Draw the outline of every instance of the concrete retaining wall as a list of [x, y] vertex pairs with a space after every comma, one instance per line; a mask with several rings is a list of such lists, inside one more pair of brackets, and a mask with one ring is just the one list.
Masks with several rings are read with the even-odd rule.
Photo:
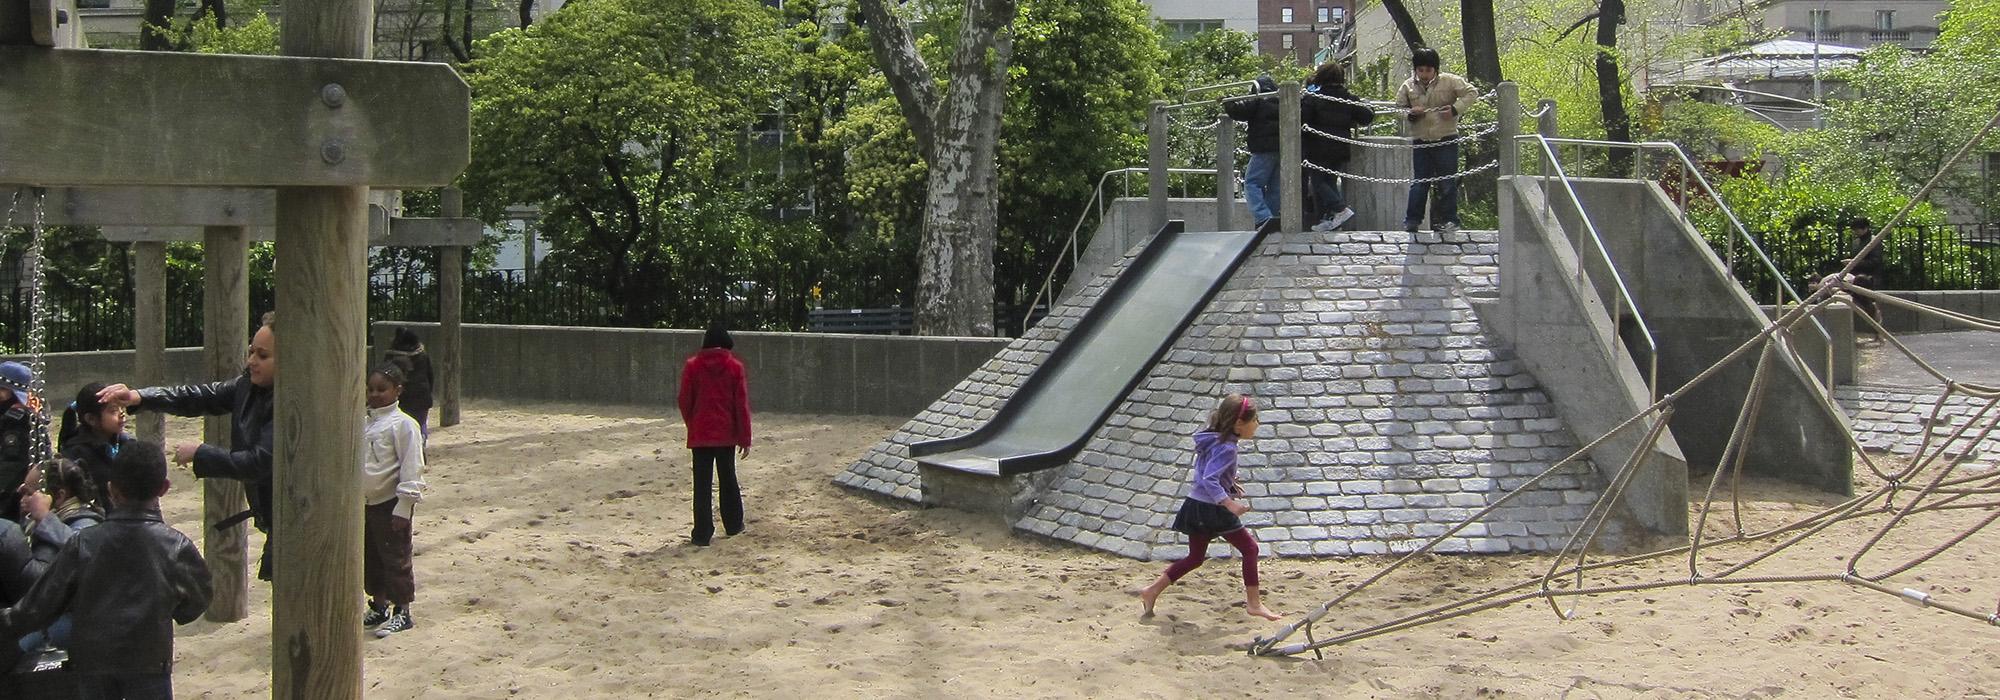
[[[1988, 319], [2000, 320], [2000, 290], [1980, 290], [1976, 291], [1887, 291], [1890, 295], [1927, 305], [1942, 308]], [[1961, 330], [1965, 328], [1933, 316], [1925, 315], [1885, 304], [1881, 306], [1883, 315], [1883, 324], [1891, 331], [1896, 333]], [[1859, 321], [1857, 327], [1866, 326], [1866, 321]]]
[[[1005, 338], [952, 338], [837, 334], [734, 332], [735, 352], [748, 367], [752, 409], [765, 412], [908, 416], [916, 414], [1007, 345]], [[700, 347], [702, 331], [491, 325], [463, 325], [464, 362], [463, 391], [468, 398], [672, 406], [676, 398], [681, 364]], [[426, 339], [438, 331], [434, 323], [380, 322], [372, 327], [374, 347], [385, 347], [396, 328], [407, 326]]]
[[[49, 353], [45, 357], [48, 386], [47, 396], [52, 408], [51, 418], [59, 417], [61, 408], [74, 398], [76, 391], [86, 384], [95, 381], [110, 383], [132, 383], [135, 373], [135, 353], [131, 350], [110, 351]], [[166, 383], [191, 383], [216, 379], [203, 376], [202, 348], [174, 348], [168, 350], [164, 370]], [[28, 357], [19, 355], [7, 355], [0, 359], [27, 363]]]

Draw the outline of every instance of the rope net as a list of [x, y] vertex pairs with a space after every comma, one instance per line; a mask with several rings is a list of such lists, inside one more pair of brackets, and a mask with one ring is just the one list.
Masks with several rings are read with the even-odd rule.
[[[2000, 519], [2000, 472], [1966, 469], [2000, 424], [2000, 387], [1956, 379], [1925, 360], [1867, 314], [1860, 314], [1893, 348], [1945, 385], [1926, 418], [1924, 443], [1906, 464], [1882, 463], [1865, 451], [1852, 429], [1842, 431], [1849, 449], [1867, 469], [1855, 495], [1801, 517], [1762, 523], [1746, 520], [1741, 487], [1753, 429], [1767, 417], [1762, 409], [1772, 374], [1781, 362], [1810, 367], [1791, 338], [1792, 331], [1835, 302], [1860, 297], [1979, 331], [2000, 331], [2000, 323], [1903, 299], [1854, 285], [1854, 269], [1960, 160], [2000, 123], [2000, 111], [1838, 272], [1825, 278], [1813, 294], [1764, 325], [1759, 332], [1680, 387], [1479, 510], [1311, 612], [1247, 644], [1251, 656], [1321, 655], [1321, 649], [1540, 599], [1564, 620], [1575, 618], [1574, 602], [1584, 596], [1685, 586], [1728, 584], [1836, 582], [1994, 625], [2000, 625], [2000, 600], [1986, 608], [1887, 583], [1958, 547]], [[1637, 447], [1611, 477], [1586, 516], [1539, 576], [1397, 615], [1382, 621], [1336, 628], [1329, 636], [1320, 627], [1331, 612], [1432, 551], [1440, 544], [1556, 474], [1589, 469], [1587, 455], [1606, 440], [1629, 431], [1643, 431]], [[1689, 538], [1682, 544], [1595, 562], [1589, 559], [1635, 475], [1642, 469], [1683, 396], [1737, 363], [1755, 361], [1755, 368], [1725, 447], [1693, 513]], [[1855, 540], [1835, 567], [1781, 558], [1788, 550], [1813, 538]], [[1942, 521], [1947, 513], [1960, 516], [1942, 541], [1888, 545], [1897, 529], [1919, 518]], [[1676, 557], [1686, 559], [1685, 575], [1634, 580], [1633, 566]], [[1955, 397], [1971, 402], [1976, 411], [1962, 422], [1942, 418], [1943, 407]], [[1821, 409], [1840, 412], [1828, 389], [1807, 371]], [[1728, 481], [1727, 499], [1719, 493]]]

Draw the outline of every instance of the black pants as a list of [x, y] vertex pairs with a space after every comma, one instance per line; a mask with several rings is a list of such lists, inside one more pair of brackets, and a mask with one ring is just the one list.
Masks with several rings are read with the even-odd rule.
[[720, 475], [721, 516], [727, 534], [735, 534], [743, 529], [743, 510], [741, 496], [735, 470], [734, 447], [692, 447], [694, 483], [694, 511], [692, 539], [699, 543], [707, 543], [714, 533], [712, 513], [712, 493], [716, 474]]

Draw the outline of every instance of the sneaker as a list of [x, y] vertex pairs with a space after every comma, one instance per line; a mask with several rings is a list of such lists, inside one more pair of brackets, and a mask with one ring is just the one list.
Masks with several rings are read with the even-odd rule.
[[385, 638], [396, 633], [413, 629], [415, 625], [412, 616], [406, 608], [397, 608], [380, 627], [376, 629], [375, 634], [376, 638]]
[[1452, 222], [1446, 222], [1432, 228], [1435, 232], [1443, 234], [1450, 234], [1458, 232], [1460, 228], [1459, 224]]
[[378, 606], [370, 604], [362, 619], [362, 624], [364, 628], [372, 628], [382, 624], [390, 619], [390, 612], [388, 606]]
[[1404, 224], [1404, 231], [1408, 233], [1417, 233], [1419, 230], [1420, 222], [1410, 221], [1406, 221]]
[[1331, 224], [1330, 229], [1339, 229], [1356, 214], [1354, 210], [1350, 207], [1342, 210], [1334, 215], [1330, 220]]
[[1335, 229], [1336, 225], [1333, 219], [1326, 219], [1315, 223], [1311, 228], [1312, 231], [1319, 232], [1326, 232]]

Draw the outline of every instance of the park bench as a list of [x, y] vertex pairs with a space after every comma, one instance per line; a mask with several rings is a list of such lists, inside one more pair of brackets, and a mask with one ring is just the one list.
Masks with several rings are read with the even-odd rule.
[[808, 331], [815, 332], [898, 334], [909, 334], [914, 328], [914, 309], [895, 307], [887, 308], [816, 309], [809, 311]]

